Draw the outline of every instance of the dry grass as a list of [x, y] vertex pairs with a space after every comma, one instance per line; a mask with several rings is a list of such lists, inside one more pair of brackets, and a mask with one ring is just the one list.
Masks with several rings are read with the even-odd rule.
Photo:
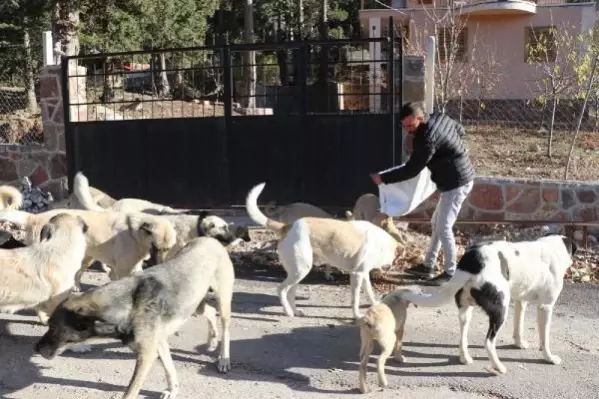
[[[526, 130], [514, 128], [500, 128], [484, 126], [477, 130], [474, 126], [467, 128], [467, 140], [470, 154], [478, 176], [496, 176], [515, 177], [535, 179], [563, 179], [569, 148], [574, 133], [561, 131], [554, 134], [552, 159], [547, 157], [547, 145], [548, 137], [533, 130]], [[579, 181], [597, 181], [597, 170], [599, 170], [599, 133], [587, 132], [581, 132], [577, 140], [568, 179]]]
[[[139, 119], [185, 118], [188, 117], [213, 117], [224, 116], [224, 107], [222, 104], [205, 101], [186, 101], [166, 99], [160, 100], [150, 95], [118, 91], [112, 101], [106, 104], [90, 105], [87, 106], [87, 114], [88, 120], [105, 120], [103, 108], [121, 114], [124, 120]], [[121, 107], [133, 104], [137, 100], [141, 100], [141, 109], [136, 111], [130, 110], [121, 110]]]

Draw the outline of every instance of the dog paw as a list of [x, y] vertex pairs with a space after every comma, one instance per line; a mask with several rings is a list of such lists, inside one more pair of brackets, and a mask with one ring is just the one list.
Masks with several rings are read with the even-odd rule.
[[529, 346], [528, 342], [523, 340], [515, 340], [514, 345], [516, 348], [523, 349], [527, 349]]
[[555, 365], [559, 365], [562, 361], [562, 360], [559, 356], [553, 355], [545, 357], [545, 360], [550, 363]]
[[394, 358], [395, 361], [399, 363], [404, 363], [405, 361], [405, 357], [402, 355], [395, 355]]
[[218, 339], [216, 338], [211, 338], [209, 341], [207, 349], [208, 352], [214, 352], [218, 347]]
[[178, 388], [169, 388], [161, 393], [160, 399], [175, 399], [178, 393]]
[[473, 360], [471, 356], [470, 355], [466, 355], [462, 354], [461, 356], [460, 354], [460, 363], [464, 364], [465, 365], [469, 365], [473, 363]]
[[370, 389], [368, 387], [362, 386], [358, 388], [360, 389], [359, 390], [362, 394], [366, 394], [370, 392]]
[[295, 311], [295, 316], [302, 317], [303, 317], [305, 316], [305, 312], [302, 310], [299, 309]]
[[221, 358], [218, 360], [218, 364], [217, 367], [219, 372], [222, 373], [228, 373], [231, 369], [230, 358]]
[[90, 345], [88, 344], [78, 344], [70, 348], [70, 351], [77, 353], [84, 353], [91, 352], [92, 349]]
[[506, 367], [504, 365], [500, 364], [496, 366], [496, 365], [491, 364], [485, 369], [490, 372], [497, 375], [505, 374], [507, 371]]
[[382, 388], [386, 388], [388, 386], [388, 382], [385, 380], [379, 380], [378, 383], [379, 387]]

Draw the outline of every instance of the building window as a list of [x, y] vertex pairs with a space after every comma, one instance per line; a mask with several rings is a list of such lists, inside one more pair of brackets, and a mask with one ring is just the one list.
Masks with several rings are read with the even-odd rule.
[[466, 61], [467, 47], [467, 28], [463, 27], [461, 30], [448, 28], [440, 28], [437, 33], [437, 41], [438, 53], [440, 62], [447, 62], [452, 56], [453, 61], [464, 62]]
[[557, 50], [555, 34], [555, 26], [548, 26], [546, 27], [528, 27], [525, 31], [525, 61], [530, 63], [537, 62], [555, 62], [557, 57]]

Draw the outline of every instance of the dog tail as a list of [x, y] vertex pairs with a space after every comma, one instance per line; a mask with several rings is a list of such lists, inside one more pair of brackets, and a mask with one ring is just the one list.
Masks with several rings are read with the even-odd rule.
[[21, 192], [16, 188], [12, 186], [6, 185], [2, 185], [0, 188], [0, 210], [16, 210], [20, 208], [22, 204], [23, 200], [23, 196]]
[[94, 201], [92, 196], [90, 190], [89, 182], [86, 176], [80, 171], [76, 173], [73, 182], [73, 192], [85, 210], [98, 211], [104, 211], [105, 209], [100, 206]]
[[372, 312], [367, 311], [364, 315], [356, 320], [356, 325], [357, 325], [363, 328], [372, 329], [376, 326], [376, 321]]
[[280, 232], [284, 228], [285, 224], [274, 220], [266, 216], [259, 208], [257, 202], [259, 196], [265, 187], [265, 183], [263, 182], [253, 187], [248, 194], [246, 198], [246, 209], [251, 219], [256, 223], [261, 226], [266, 227], [273, 231]]
[[457, 292], [473, 277], [470, 273], [458, 269], [454, 275], [449, 281], [442, 285], [440, 289], [436, 293], [432, 294], [412, 293], [410, 292], [402, 294], [402, 298], [417, 306], [430, 307], [438, 307], [452, 300]]

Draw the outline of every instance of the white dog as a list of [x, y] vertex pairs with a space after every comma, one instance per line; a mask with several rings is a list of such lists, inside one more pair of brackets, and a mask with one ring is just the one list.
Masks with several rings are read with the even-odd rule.
[[302, 315], [296, 310], [295, 299], [297, 286], [309, 273], [315, 259], [348, 272], [350, 276], [353, 314], [356, 319], [360, 317], [359, 308], [359, 297], [363, 283], [371, 304], [377, 303], [370, 281], [369, 271], [392, 264], [399, 253], [403, 253], [403, 249], [394, 238], [381, 228], [367, 221], [347, 221], [325, 218], [306, 217], [298, 219], [291, 224], [286, 224], [270, 219], [260, 211], [256, 202], [266, 183], [261, 183], [251, 189], [246, 199], [247, 211], [254, 222], [280, 234], [278, 253], [282, 264], [287, 273], [287, 277], [279, 286], [279, 296], [287, 316]]
[[550, 352], [550, 326], [553, 308], [563, 288], [563, 276], [572, 263], [572, 256], [577, 248], [574, 242], [565, 236], [550, 234], [533, 241], [511, 242], [504, 241], [482, 242], [470, 246], [458, 263], [456, 274], [433, 295], [405, 293], [403, 297], [418, 306], [436, 307], [454, 298], [458, 306], [461, 335], [460, 342], [460, 361], [464, 364], [469, 364], [473, 361], [468, 352], [467, 332], [472, 315], [474, 305], [480, 306], [489, 317], [489, 327], [485, 342], [485, 347], [494, 369], [500, 373], [505, 373], [506, 369], [499, 359], [496, 352], [496, 336], [506, 321], [510, 297], [515, 300], [515, 320], [513, 336], [516, 347], [527, 348], [527, 344], [522, 338], [524, 315], [527, 303], [532, 302], [537, 304], [537, 316], [540, 345], [545, 360], [558, 365], [562, 360]]

